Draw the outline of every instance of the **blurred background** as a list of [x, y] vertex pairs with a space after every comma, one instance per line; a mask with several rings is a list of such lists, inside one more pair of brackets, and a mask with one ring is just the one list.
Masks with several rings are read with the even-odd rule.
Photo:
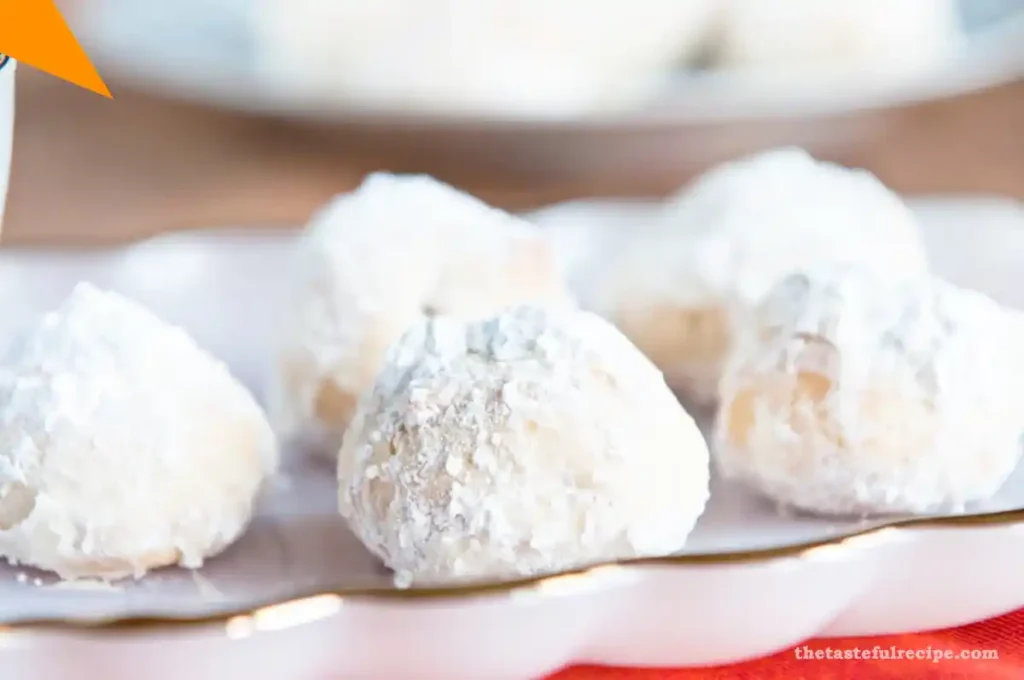
[[430, 173], [507, 209], [530, 209], [555, 201], [592, 196], [663, 196], [715, 163], [766, 147], [799, 144], [821, 158], [870, 169], [901, 193], [995, 193], [1024, 199], [1024, 0], [514, 0], [62, 0], [61, 8], [115, 94], [111, 102], [26, 68], [20, 69], [12, 176], [4, 236], [7, 243], [108, 243], [176, 229], [301, 224], [314, 208], [374, 170]]

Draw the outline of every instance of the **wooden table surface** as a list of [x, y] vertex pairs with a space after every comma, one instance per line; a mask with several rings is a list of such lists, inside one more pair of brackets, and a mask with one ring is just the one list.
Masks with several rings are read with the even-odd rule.
[[[347, 142], [327, 144], [314, 135], [282, 123], [244, 118], [148, 97], [115, 87], [116, 100], [105, 100], [23, 67], [19, 74], [18, 106], [11, 185], [4, 234], [4, 244], [69, 242], [87, 244], [137, 238], [167, 230], [216, 226], [298, 223], [332, 194], [354, 187], [366, 172], [378, 169], [432, 172], [505, 208], [525, 208], [568, 198], [601, 194], [658, 195], [673, 189], [699, 169], [687, 164], [656, 168], [647, 174], [632, 172], [593, 172], [555, 176], [477, 162], [465, 163], [434, 152], [417, 154], [393, 145], [388, 149], [354, 133]], [[866, 166], [895, 188], [908, 193], [949, 192], [999, 193], [1024, 199], [1024, 80], [956, 99], [915, 105], [884, 114], [884, 130], [867, 138], [858, 146], [835, 152], [833, 160]], [[783, 142], [795, 124], [772, 137]]]

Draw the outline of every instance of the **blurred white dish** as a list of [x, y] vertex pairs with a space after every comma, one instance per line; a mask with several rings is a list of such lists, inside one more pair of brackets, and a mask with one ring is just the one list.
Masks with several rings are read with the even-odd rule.
[[[723, 119], [822, 114], [953, 95], [1016, 78], [1024, 69], [1024, 2], [1020, 0], [959, 0], [968, 40], [954, 59], [938, 59], [931, 67], [902, 76], [878, 78], [878, 71], [836, 78], [831, 72], [790, 74], [772, 69], [680, 70], [645, 103], [622, 109], [633, 96], [618, 99], [618, 105], [607, 107], [607, 85], [584, 74], [584, 64], [561, 57], [566, 79], [582, 83], [580, 91], [569, 94], [557, 79], [548, 85], [563, 98], [528, 102], [512, 91], [511, 82], [498, 77], [525, 66], [508, 57], [513, 52], [490, 46], [484, 53], [483, 71], [493, 69], [496, 85], [485, 78], [461, 100], [451, 98], [449, 106], [431, 101], [429, 96], [403, 88], [394, 106], [380, 105], [389, 94], [376, 86], [325, 96], [320, 88], [303, 87], [304, 78], [280, 78], [262, 60], [248, 20], [253, 4], [244, 0], [182, 0], [174, 3], [151, 0], [95, 0], [76, 23], [81, 38], [106, 74], [162, 94], [245, 112], [332, 123], [412, 123], [432, 126], [473, 123], [516, 129], [584, 127], [619, 130], [643, 129], [654, 124], [682, 125]], [[626, 71], [643, 72], [642, 64], [665, 63], [672, 54], [656, 41], [651, 52], [636, 46], [616, 52]], [[666, 11], [663, 20], [696, 10], [672, 8], [671, 3], [649, 0]], [[337, 81], [355, 88], [364, 78], [355, 72]], [[464, 106], [498, 94], [492, 106]], [[309, 70], [306, 56], [291, 66]], [[513, 110], [507, 98], [514, 95], [521, 104]], [[644, 92], [649, 84], [637, 80], [632, 84]], [[466, 61], [448, 59], [440, 67]], [[308, 59], [317, 60], [317, 50], [310, 50]], [[677, 34], [684, 47], [689, 37]]]
[[[736, 487], [716, 483], [709, 508], [683, 555], [607, 566], [518, 583], [496, 583], [450, 589], [398, 591], [336, 516], [333, 472], [297, 457], [241, 542], [195, 574], [173, 568], [116, 588], [77, 584], [54, 587], [45, 575], [0, 566], [0, 680], [84, 678], [134, 680], [142, 668], [151, 680], [175, 679], [367, 677], [526, 680], [573, 662], [673, 666], [725, 663], [770, 653], [811, 637], [893, 633], [957, 625], [1024, 607], [1024, 468], [979, 515], [885, 524], [788, 517]], [[285, 304], [282, 265], [296, 232], [235, 231], [176, 234], [117, 250], [82, 252], [0, 250], [0, 337], [60, 300], [81, 277], [133, 296], [169, 321], [188, 328], [202, 345], [226, 359], [237, 376], [255, 386], [264, 381], [280, 304]], [[917, 200], [937, 269], [956, 283], [979, 288], [1008, 304], [1024, 306], [1024, 209], [1005, 200]], [[633, 220], [650, 219], [651, 205], [590, 202], [556, 207], [538, 216], [570, 248], [582, 224], [626, 234]]]

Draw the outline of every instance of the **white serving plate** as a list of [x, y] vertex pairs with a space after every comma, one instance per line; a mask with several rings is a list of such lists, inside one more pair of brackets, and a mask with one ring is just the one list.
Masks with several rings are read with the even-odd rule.
[[[42, 573], [0, 566], [0, 680], [91, 678], [106, 680], [176, 680], [366, 678], [522, 679], [540, 677], [570, 663], [673, 666], [720, 664], [772, 653], [812, 637], [896, 633], [958, 625], [1024, 607], [1024, 468], [995, 499], [960, 516], [865, 522], [839, 522], [784, 515], [737, 487], [715, 481], [711, 503], [686, 551], [673, 557], [607, 565], [513, 583], [488, 583], [433, 590], [394, 590], [387, 575], [345, 529], [335, 512], [333, 472], [290, 450], [286, 474], [270, 492], [254, 524], [240, 542], [196, 573], [172, 568], [115, 588], [86, 584], [59, 585]], [[81, 252], [0, 250], [0, 338], [59, 301], [81, 278], [128, 294], [190, 331], [259, 393], [268, 364], [282, 298], [281, 276], [295, 232], [234, 230], [170, 235], [118, 250]], [[953, 281], [984, 290], [1007, 303], [1024, 307], [1024, 208], [1008, 201], [973, 199], [917, 200], [937, 269]], [[571, 235], [580, 224], [622, 231], [651, 216], [651, 205], [589, 202], [557, 207], [536, 217], [556, 235]]]
[[563, 131], [583, 128], [605, 132], [636, 132], [668, 126], [681, 127], [724, 120], [833, 114], [955, 95], [1012, 80], [1024, 73], [1024, 0], [959, 0], [967, 41], [961, 53], [909, 79], [836, 78], [826, 74], [788, 77], [757, 69], [681, 69], [655, 97], [628, 111], [597, 110], [590, 114], [533, 113], [510, 116], [495, 112], [423, 111], [360, 107], [339, 96], [324, 97], [271, 81], [257, 69], [256, 44], [245, 18], [251, 7], [250, 0], [92, 0], [75, 19], [76, 31], [104, 73], [160, 94], [237, 111], [331, 124], [399, 124], [431, 128], [472, 127], [496, 130]]

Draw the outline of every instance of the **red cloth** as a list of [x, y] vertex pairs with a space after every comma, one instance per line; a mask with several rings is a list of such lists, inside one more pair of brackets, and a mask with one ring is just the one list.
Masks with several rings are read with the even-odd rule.
[[800, 660], [793, 649], [760, 660], [713, 669], [669, 670], [610, 669], [585, 667], [571, 668], [553, 676], [548, 680], [891, 680], [1024, 680], [1024, 609], [998, 618], [960, 628], [921, 634], [852, 639], [835, 639], [808, 642], [807, 646], [826, 654], [826, 648], [833, 650], [870, 650], [877, 645], [884, 649], [911, 650], [941, 650], [946, 655], [964, 652], [977, 656], [985, 650], [996, 650], [999, 658], [987, 658], [971, 660], [958, 659], [844, 660]]

